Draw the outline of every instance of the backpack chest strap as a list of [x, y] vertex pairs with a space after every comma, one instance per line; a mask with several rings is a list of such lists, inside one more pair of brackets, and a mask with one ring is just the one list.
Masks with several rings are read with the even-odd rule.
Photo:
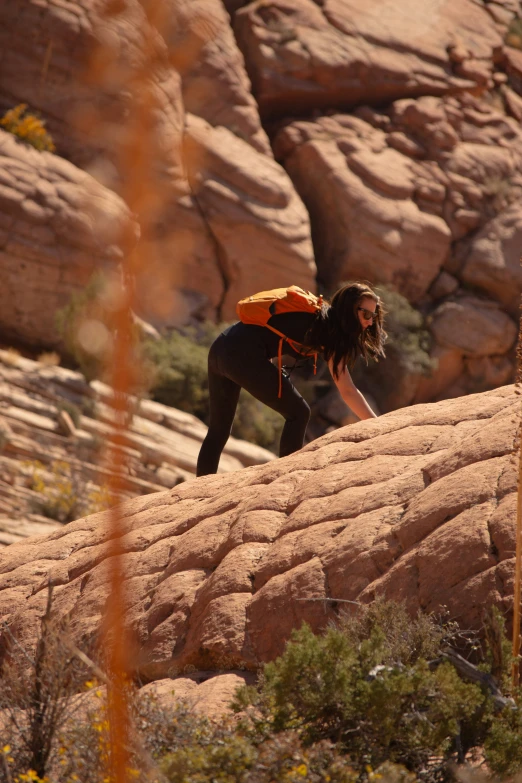
[[281, 332], [268, 324], [265, 326], [280, 337], [278, 345], [278, 363], [279, 377], [278, 398], [281, 398], [282, 394], [282, 365], [283, 343], [287, 342], [296, 353], [307, 356], [314, 356], [314, 375], [316, 374], [317, 362], [317, 352], [309, 352], [305, 354], [302, 354], [298, 347], [305, 348], [303, 344], [289, 338]]

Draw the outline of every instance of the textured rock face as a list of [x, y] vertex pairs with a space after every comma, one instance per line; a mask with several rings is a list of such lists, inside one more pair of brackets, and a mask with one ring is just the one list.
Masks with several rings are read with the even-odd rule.
[[[88, 384], [80, 373], [28, 360], [7, 351], [0, 351], [0, 548], [31, 535], [42, 534], [54, 528], [61, 529], [60, 515], [69, 502], [75, 503], [71, 511], [78, 516], [85, 515], [85, 508], [103, 506], [105, 486], [111, 474], [102, 447], [111, 434], [110, 388], [96, 380]], [[126, 435], [127, 468], [123, 481], [123, 495], [128, 498], [160, 491], [194, 477], [199, 449], [206, 432], [204, 424], [193, 415], [147, 400], [134, 400], [135, 414]], [[230, 438], [220, 464], [221, 472], [227, 472], [274, 459], [274, 454], [254, 445]], [[40, 481], [35, 483], [35, 471]]]
[[122, 200], [113, 192], [98, 184], [93, 178], [64, 159], [46, 152], [40, 153], [17, 140], [13, 135], [0, 130], [0, 265], [2, 272], [2, 283], [0, 287], [0, 330], [9, 337], [38, 345], [53, 345], [57, 343], [56, 312], [70, 301], [71, 294], [83, 288], [95, 269], [116, 265], [125, 249], [116, 244], [126, 228], [132, 225], [129, 212]]
[[[367, 108], [357, 111], [358, 116], [339, 114], [321, 118], [316, 121], [291, 123], [278, 133], [275, 143], [276, 157], [283, 161], [310, 211], [320, 277], [329, 284], [350, 277], [368, 277], [396, 285], [408, 298], [419, 301], [428, 291], [441, 269], [473, 282], [486, 293], [496, 294], [504, 281], [515, 281], [520, 286], [520, 272], [513, 258], [520, 212], [520, 188], [522, 184], [522, 136], [517, 122], [470, 96], [464, 99], [424, 97], [397, 101], [385, 112], [379, 113]], [[512, 294], [503, 293], [503, 299], [512, 303]], [[434, 294], [453, 293], [450, 288]], [[498, 259], [505, 247], [508, 254]]]
[[[216, 254], [221, 262], [221, 272], [226, 283], [221, 302], [221, 315], [226, 320], [235, 320], [235, 304], [247, 292], [294, 284], [310, 289], [314, 287], [314, 267], [308, 214], [284, 170], [268, 156], [262, 156], [223, 127], [214, 129], [199, 118], [188, 117], [185, 146], [187, 150], [188, 172], [191, 187], [216, 247]], [[187, 284], [194, 274], [194, 266], [188, 257], [186, 270]], [[194, 160], [196, 164], [192, 170], [190, 162]]]
[[[98, 153], [111, 145], [98, 124], [95, 133], [88, 129], [89, 115], [78, 115], [90, 104], [104, 112], [110, 108], [113, 120], [122, 119], [126, 115], [128, 95], [104, 89], [105, 85], [92, 83], [95, 73], [89, 73], [89, 63], [98, 39], [96, 14], [101, 5], [97, 0], [68, 0], [61, 2], [46, 0], [42, 3], [8, 0], [0, 7], [0, 45], [3, 55], [0, 77], [0, 106], [7, 109], [23, 101], [41, 112], [56, 143], [58, 153], [80, 166], [91, 163]], [[173, 153], [179, 149], [183, 120], [180, 77], [173, 68], [165, 67], [166, 48], [158, 36], [155, 42], [159, 61], [163, 60], [162, 66], [153, 77], [154, 85], [162, 97], [162, 110], [158, 126], [164, 151], [170, 147]], [[123, 68], [138, 63], [143, 39], [143, 29], [146, 23], [144, 11], [138, 3], [127, 3], [124, 15], [104, 19], [104, 32], [110, 45], [119, 40], [120, 44], [111, 54], [116, 52], [114, 65]], [[170, 155], [170, 164], [176, 165], [175, 155]]]
[[[338, 107], [349, 108], [364, 102], [375, 105], [408, 96], [439, 95], [455, 90], [485, 88], [491, 75], [493, 57], [503, 43], [497, 28], [501, 26], [482, 6], [469, 0], [426, 0], [419, 16], [416, 0], [396, 4], [381, 0], [365, 4], [355, 0], [325, 0], [318, 4], [310, 0], [256, 0], [235, 13], [235, 31], [245, 58], [262, 114], [282, 116], [324, 108]], [[506, 8], [505, 27], [515, 14]]]
[[[154, 36], [158, 67], [151, 80], [162, 110], [156, 114], [155, 140], [168, 181], [154, 225], [152, 238], [155, 249], [149, 265], [151, 272], [140, 287], [142, 313], [158, 325], [178, 325], [192, 317], [231, 318], [234, 310], [230, 302], [250, 293], [255, 280], [263, 278], [263, 286], [280, 284], [281, 274], [295, 275], [289, 280], [313, 289], [315, 270], [308, 217], [285, 172], [275, 163], [252, 95], [243, 62], [220, 0], [200, 0], [191, 4], [173, 0], [169, 5], [169, 17], [161, 35]], [[5, 53], [0, 81], [0, 108], [24, 102], [41, 111], [56, 142], [58, 152], [80, 166], [91, 165], [100, 152], [113, 156], [114, 129], [96, 126], [96, 132], [90, 132], [84, 106], [91, 104], [112, 121], [123, 120], [128, 110], [128, 92], [116, 84], [108, 90], [96, 83], [95, 74], [86, 67], [91, 50], [102, 36], [96, 25], [97, 0], [84, 0], [62, 4], [50, 0], [43, 6], [10, 0], [0, 8], [0, 46]], [[103, 21], [104, 35], [110, 43], [121, 42], [115, 51], [115, 67], [126, 69], [140, 61], [145, 19], [140, 3], [128, 2], [123, 12]], [[193, 128], [199, 117], [204, 139], [196, 139]], [[186, 128], [186, 111], [199, 116]], [[227, 154], [215, 152], [223, 144]], [[190, 184], [186, 178], [187, 168], [191, 173]]]
[[518, 312], [520, 293], [522, 289], [522, 268], [520, 262], [520, 249], [522, 245], [522, 214], [519, 202], [511, 205], [485, 225], [469, 243], [469, 248], [461, 272], [462, 281], [485, 292], [504, 305], [507, 310], [515, 316]]
[[244, 671], [230, 672], [223, 674], [217, 674], [213, 671], [209, 671], [151, 682], [140, 689], [140, 696], [153, 696], [161, 706], [172, 707], [177, 701], [182, 700], [188, 704], [195, 712], [203, 714], [211, 718], [218, 719], [227, 711], [238, 687], [245, 685], [252, 685], [256, 679], [251, 673]]
[[244, 66], [243, 57], [236, 44], [228, 16], [220, 0], [192, 0], [183, 4], [176, 0], [171, 0], [174, 20], [171, 24], [173, 39], [167, 41], [176, 58], [175, 48], [185, 40], [186, 45], [187, 30], [211, 22], [215, 34], [198, 48], [197, 57], [188, 57], [184, 63], [182, 83], [183, 99], [186, 111], [203, 119], [213, 126], [222, 126], [250, 144], [260, 152], [272, 156], [270, 145], [266, 134], [261, 125], [257, 105], [251, 93], [251, 85]]
[[[279, 654], [292, 629], [305, 620], [318, 630], [347, 605], [335, 601], [370, 601], [378, 595], [405, 602], [410, 610], [436, 611], [443, 604], [464, 627], [480, 627], [484, 605], [495, 604], [508, 614], [512, 606], [515, 540], [516, 466], [513, 453], [520, 403], [511, 386], [483, 394], [429, 405], [420, 405], [335, 431], [287, 458], [232, 474], [195, 480], [168, 491], [128, 502], [122, 509], [126, 533], [123, 539], [129, 608], [127, 622], [135, 642], [135, 667], [152, 680], [175, 676], [188, 664], [200, 670], [254, 668]], [[74, 633], [77, 639], [96, 633], [107, 597], [107, 515], [102, 513], [73, 523], [47, 537], [34, 538], [6, 549], [0, 561], [0, 611], [10, 625], [28, 644], [33, 637], [37, 616], [44, 611], [49, 577], [55, 586], [55, 608], [59, 615], [74, 609]]]

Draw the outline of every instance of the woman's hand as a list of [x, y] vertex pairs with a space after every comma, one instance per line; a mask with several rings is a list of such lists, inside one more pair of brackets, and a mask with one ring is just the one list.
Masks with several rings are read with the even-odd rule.
[[328, 364], [334, 382], [341, 396], [344, 401], [358, 418], [362, 420], [378, 417], [377, 415], [371, 408], [362, 394], [354, 384], [350, 374], [346, 367], [340, 374], [337, 380], [333, 371], [333, 363], [331, 359]]

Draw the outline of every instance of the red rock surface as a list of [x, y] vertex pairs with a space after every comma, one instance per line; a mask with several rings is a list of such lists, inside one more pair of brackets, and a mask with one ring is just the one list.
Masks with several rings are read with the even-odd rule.
[[92, 177], [62, 158], [47, 152], [39, 152], [17, 140], [13, 135], [0, 129], [0, 267], [2, 271], [0, 290], [0, 329], [5, 337], [39, 345], [52, 345], [57, 343], [56, 312], [70, 302], [72, 294], [84, 288], [95, 269], [114, 268], [124, 250], [117, 243], [124, 229], [131, 224], [130, 214], [125, 204], [114, 192], [102, 186]]
[[[285, 171], [274, 161], [250, 88], [244, 65], [220, 0], [199, 0], [190, 4], [173, 0], [165, 27], [153, 36], [157, 61], [150, 79], [162, 110], [155, 113], [154, 141], [167, 186], [151, 232], [155, 243], [147, 277], [140, 283], [141, 313], [158, 325], [179, 325], [194, 316], [226, 320], [234, 317], [235, 301], [251, 292], [263, 278], [263, 288], [281, 285], [282, 276], [309, 289], [314, 287], [315, 268], [308, 216]], [[23, 101], [41, 112], [56, 143], [57, 152], [83, 168], [97, 162], [98, 172], [112, 171], [96, 159], [100, 153], [114, 159], [114, 121], [122, 121], [129, 109], [128, 82], [118, 82], [119, 75], [139, 63], [146, 21], [140, 4], [131, 0], [103, 24], [103, 34], [97, 24], [98, 0], [27, 2], [9, 0], [0, 6], [0, 45], [3, 55], [0, 77], [0, 108], [9, 108]], [[117, 44], [113, 52], [115, 81], [106, 87], [87, 66], [92, 50], [103, 38]], [[92, 106], [102, 112], [94, 130], [85, 109]], [[17, 283], [21, 289], [26, 281], [20, 268]], [[187, 114], [197, 116], [188, 125]], [[200, 139], [194, 129], [199, 122]]]
[[[421, 15], [416, 0], [393, 3], [383, 0], [362, 3], [357, 0], [275, 0], [257, 0], [236, 11], [234, 24], [237, 37], [245, 58], [262, 114], [266, 116], [286, 116], [321, 108], [350, 108], [362, 103], [383, 104], [401, 97], [442, 94], [467, 89], [485, 88], [490, 80], [494, 56], [501, 48], [502, 40], [497, 23], [482, 5], [468, 0], [424, 0]], [[508, 10], [503, 32], [514, 13]]]
[[[359, 276], [393, 284], [413, 302], [424, 297], [442, 269], [513, 307], [514, 294], [507, 293], [502, 284], [510, 282], [518, 291], [522, 286], [522, 275], [515, 249], [519, 240], [520, 190], [522, 186], [522, 135], [518, 122], [475, 98], [437, 98], [427, 97], [397, 101], [382, 113], [364, 107], [353, 114], [335, 114], [312, 121], [289, 122], [275, 138], [275, 156], [283, 162], [310, 211], [319, 275], [327, 283]], [[451, 295], [456, 286], [432, 292], [434, 298]]]
[[[103, 446], [112, 433], [110, 402], [112, 395], [110, 388], [98, 381], [87, 382], [81, 373], [25, 359], [11, 351], [0, 351], [0, 549], [29, 536], [62, 528], [64, 505], [71, 501], [70, 511], [78, 517], [105, 507], [108, 499], [105, 490], [112, 469], [105, 461]], [[129, 498], [169, 489], [195, 476], [197, 457], [207, 427], [194, 416], [150, 400], [138, 400], [134, 398], [131, 403], [135, 413], [126, 435], [126, 468], [122, 478], [123, 496]], [[275, 459], [272, 453], [247, 442], [230, 438], [220, 462], [220, 471], [225, 472]]]
[[[194, 480], [168, 491], [127, 502], [122, 506], [128, 611], [127, 623], [134, 642], [134, 664], [144, 677], [155, 680], [181, 675], [187, 667], [203, 670], [255, 669], [280, 653], [292, 629], [305, 620], [318, 630], [347, 606], [343, 601], [369, 602], [379, 595], [405, 602], [410, 611], [437, 611], [443, 604], [463, 627], [479, 627], [484, 606], [495, 603], [509, 616], [513, 592], [516, 468], [513, 452], [521, 405], [511, 386], [490, 392], [433, 404], [415, 406], [332, 432], [290, 457], [228, 475]], [[23, 642], [31, 643], [38, 616], [44, 611], [49, 578], [55, 586], [55, 610], [59, 616], [72, 611], [73, 634], [78, 641], [98, 632], [107, 597], [107, 513], [81, 519], [48, 536], [33, 538], [5, 549], [0, 558], [0, 613]]]

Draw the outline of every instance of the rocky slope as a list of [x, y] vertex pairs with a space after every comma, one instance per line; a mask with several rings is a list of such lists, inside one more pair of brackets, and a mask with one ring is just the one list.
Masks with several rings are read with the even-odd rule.
[[[512, 609], [517, 465], [513, 453], [521, 402], [509, 385], [487, 393], [439, 403], [419, 405], [334, 431], [289, 457], [232, 474], [202, 478], [150, 496], [129, 501], [121, 507], [125, 533], [122, 540], [128, 601], [127, 624], [134, 646], [134, 668], [166, 692], [176, 687], [175, 677], [187, 671], [216, 671], [253, 670], [280, 653], [292, 629], [305, 621], [318, 630], [355, 602], [370, 602], [377, 596], [403, 601], [411, 611], [437, 611], [442, 605], [465, 628], [479, 628], [484, 607], [495, 603], [509, 618]], [[55, 586], [55, 610], [60, 617], [72, 612], [72, 635], [83, 642], [97, 632], [107, 599], [107, 513], [98, 513], [56, 531], [9, 547], [0, 558], [0, 612], [23, 643], [32, 644], [38, 617], [45, 609], [49, 579]], [[182, 679], [179, 688], [201, 688]]]
[[[104, 445], [111, 431], [110, 388], [97, 380], [89, 384], [80, 373], [23, 358], [10, 351], [0, 351], [0, 548], [30, 536], [62, 528], [64, 522], [107, 506], [106, 486], [110, 476], [110, 466], [104, 459]], [[124, 496], [130, 498], [171, 488], [194, 477], [199, 447], [207, 429], [196, 417], [149, 400], [135, 400], [135, 416], [126, 435], [127, 472], [124, 478]], [[227, 472], [274, 459], [273, 453], [231, 437], [221, 461], [220, 470]]]

